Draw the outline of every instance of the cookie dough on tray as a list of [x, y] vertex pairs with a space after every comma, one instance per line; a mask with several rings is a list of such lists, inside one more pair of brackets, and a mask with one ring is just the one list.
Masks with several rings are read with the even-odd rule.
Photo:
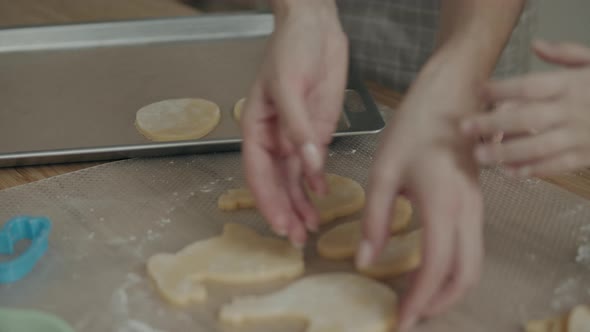
[[142, 107], [136, 114], [136, 121], [135, 123], [137, 130], [147, 138], [154, 141], [176, 141], [198, 139], [208, 135], [219, 124], [221, 115], [220, 109], [218, 105], [210, 101], [204, 99], [188, 98], [182, 99], [174, 99], [161, 101]]

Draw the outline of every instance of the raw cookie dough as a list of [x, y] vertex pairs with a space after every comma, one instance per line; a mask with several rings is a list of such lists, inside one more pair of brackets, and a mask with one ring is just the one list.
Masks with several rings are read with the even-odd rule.
[[528, 322], [525, 327], [526, 332], [590, 332], [590, 306], [581, 305], [576, 307], [568, 313], [561, 316], [542, 320], [536, 320]]
[[218, 105], [212, 102], [202, 99], [187, 99], [176, 99], [160, 101], [143, 107], [136, 113], [136, 127], [140, 133], [150, 140], [159, 141], [175, 141], [196, 139], [204, 137], [212, 131], [219, 123], [221, 114]]
[[[330, 259], [343, 259], [353, 257], [356, 250], [359, 245], [361, 237], [361, 226], [360, 221], [354, 221], [341, 224], [329, 230], [320, 237], [317, 243], [317, 250], [322, 257]], [[408, 226], [411, 220], [412, 212], [412, 208], [410, 202], [403, 197], [399, 197], [396, 201], [395, 211], [391, 223], [391, 232], [394, 234], [404, 231]]]
[[422, 230], [420, 229], [406, 234], [394, 236], [390, 238], [386, 246], [374, 264], [364, 269], [359, 269], [359, 272], [368, 276], [375, 278], [392, 278], [411, 271], [419, 267], [421, 260], [421, 248]]
[[[334, 220], [338, 218], [347, 216], [355, 213], [363, 208], [365, 201], [365, 194], [364, 190], [360, 184], [352, 179], [332, 174], [326, 174], [329, 190], [329, 194], [325, 197], [321, 198], [308, 191], [308, 195], [320, 214], [320, 219], [321, 223], [326, 223]], [[220, 196], [218, 200], [218, 207], [220, 210], [229, 211], [240, 209], [255, 208], [255, 202], [250, 192], [246, 189], [233, 189]]]
[[0, 308], [0, 332], [51, 332], [74, 332], [74, 330], [64, 321], [54, 316], [40, 312], [31, 310], [4, 309]]
[[222, 322], [234, 325], [241, 325], [255, 321], [272, 319], [291, 318], [305, 321], [307, 332], [388, 332], [396, 325], [397, 297], [394, 291], [388, 287], [378, 282], [365, 277], [349, 273], [328, 273], [306, 277], [295, 282], [283, 289], [269, 295], [242, 297], [235, 299], [229, 304], [223, 306], [220, 314], [220, 318]]
[[203, 282], [212, 281], [230, 284], [258, 283], [293, 278], [304, 273], [303, 255], [300, 251], [292, 247], [288, 242], [270, 237], [264, 237], [247, 227], [239, 224], [225, 224], [222, 235], [193, 243], [176, 254], [157, 254], [149, 259], [147, 265], [148, 273], [155, 282], [159, 291], [164, 298], [175, 305], [183, 306], [193, 302], [201, 302], [207, 299], [207, 293]]
[[233, 114], [234, 118], [236, 121], [240, 121], [241, 117], [241, 116], [246, 99], [247, 98], [243, 98], [236, 102], [236, 103], [233, 110]]

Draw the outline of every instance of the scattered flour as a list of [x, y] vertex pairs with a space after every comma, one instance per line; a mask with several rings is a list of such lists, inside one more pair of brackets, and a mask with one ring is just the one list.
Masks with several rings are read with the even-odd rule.
[[581, 285], [581, 280], [578, 278], [569, 278], [562, 281], [554, 290], [554, 297], [551, 304], [554, 310], [562, 310], [570, 308], [576, 305], [578, 300], [577, 298]]

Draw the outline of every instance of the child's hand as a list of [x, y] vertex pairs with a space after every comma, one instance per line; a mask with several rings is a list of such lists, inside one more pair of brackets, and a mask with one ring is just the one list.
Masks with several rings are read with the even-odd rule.
[[500, 106], [490, 113], [478, 115], [464, 120], [461, 124], [461, 129], [465, 135], [489, 136], [498, 132], [504, 132], [504, 144], [478, 144], [474, 150], [476, 159], [480, 164], [488, 165], [498, 163], [503, 163], [508, 173], [519, 176], [545, 176], [553, 173], [570, 171], [590, 165], [590, 49], [580, 45], [566, 43], [560, 44], [551, 44], [544, 42], [536, 42], [533, 46], [535, 53], [543, 60], [566, 67], [557, 71], [533, 74], [492, 83], [485, 89], [488, 101]]

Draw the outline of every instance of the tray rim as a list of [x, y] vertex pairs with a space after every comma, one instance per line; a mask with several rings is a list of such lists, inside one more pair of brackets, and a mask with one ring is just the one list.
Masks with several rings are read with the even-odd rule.
[[[117, 46], [131, 46], [183, 41], [187, 42], [212, 40], [257, 38], [269, 36], [274, 28], [274, 18], [272, 14], [256, 12], [243, 12], [228, 14], [217, 14], [198, 16], [129, 20], [19, 27], [0, 29], [0, 54], [20, 52], [50, 51]], [[239, 138], [215, 139], [202, 138], [198, 140], [171, 142], [152, 142], [137, 144], [44, 150], [35, 150], [0, 153], [0, 168], [7, 167], [74, 162], [101, 161], [141, 157], [158, 157], [177, 154], [238, 151], [243, 140]], [[333, 137], [355, 136], [379, 133], [385, 127], [385, 123], [372, 97], [360, 77], [353, 61], [349, 61], [348, 88], [358, 93], [368, 114], [373, 117], [371, 128], [355, 128], [353, 121], [347, 130], [334, 133]], [[199, 33], [195, 33], [195, 27], [199, 27]], [[252, 30], [243, 29], [251, 25]], [[92, 30], [100, 33], [91, 34]]]

